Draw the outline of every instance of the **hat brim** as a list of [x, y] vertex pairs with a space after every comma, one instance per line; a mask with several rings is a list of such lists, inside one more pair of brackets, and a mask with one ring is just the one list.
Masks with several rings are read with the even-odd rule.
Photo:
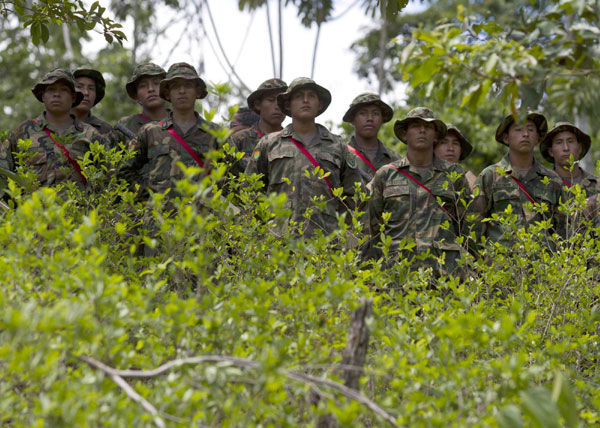
[[96, 105], [104, 98], [106, 85], [105, 81], [102, 75], [99, 71], [92, 69], [78, 69], [73, 72], [74, 78], [76, 79], [79, 77], [86, 77], [90, 78], [95, 81], [96, 89], [96, 98], [94, 102], [94, 106]]
[[384, 102], [380, 100], [375, 100], [373, 101], [368, 101], [363, 103], [359, 103], [349, 108], [347, 112], [343, 115], [343, 121], [348, 123], [352, 123], [356, 111], [362, 107], [373, 105], [379, 106], [382, 112], [383, 123], [387, 123], [392, 119], [394, 114], [393, 110], [389, 105]]
[[438, 138], [440, 139], [446, 136], [447, 130], [446, 124], [441, 120], [432, 118], [410, 117], [405, 118], [397, 120], [394, 125], [394, 132], [397, 137], [401, 141], [406, 144], [406, 142], [402, 136], [402, 132], [407, 128], [409, 121], [419, 120], [425, 122], [431, 123], [433, 122], [438, 133]]
[[71, 107], [75, 107], [80, 104], [84, 97], [83, 93], [77, 91], [69, 80], [63, 79], [57, 79], [50, 81], [37, 83], [32, 90], [32, 92], [38, 101], [44, 103], [42, 95], [45, 89], [49, 86], [58, 82], [62, 82], [66, 83], [69, 88], [76, 94], [76, 98]]
[[540, 151], [544, 159], [551, 163], [555, 162], [554, 158], [549, 153], [549, 148], [552, 144], [553, 139], [559, 132], [569, 131], [576, 135], [577, 141], [581, 144], [582, 148], [581, 154], [577, 161], [582, 159], [588, 152], [591, 146], [591, 137], [575, 126], [565, 124], [553, 129], [545, 136], [540, 145]]
[[[548, 128], [547, 121], [545, 117], [541, 114], [537, 113], [529, 113], [526, 119], [534, 122], [536, 126], [540, 139], [543, 139], [546, 135]], [[503, 140], [502, 136], [514, 122], [514, 118], [511, 113], [511, 115], [506, 116], [498, 127], [495, 134], [495, 138], [498, 143], [508, 146]]]
[[207, 87], [204, 81], [199, 77], [195, 77], [182, 75], [178, 75], [178, 76], [170, 78], [164, 78], [160, 83], [159, 92], [159, 96], [166, 101], [170, 101], [168, 94], [169, 86], [173, 80], [180, 79], [191, 80], [196, 82], [196, 87], [200, 89], [197, 93], [196, 99], [201, 99], [205, 98], [208, 94]]
[[281, 111], [286, 115], [291, 117], [291, 111], [284, 106], [291, 100], [292, 94], [300, 90], [307, 89], [311, 89], [315, 90], [322, 105], [318, 112], [316, 116], [321, 115], [327, 109], [331, 102], [331, 93], [325, 88], [315, 83], [306, 83], [296, 86], [290, 92], [289, 88], [286, 92], [280, 93], [277, 97], [277, 103]]
[[277, 94], [285, 92], [287, 88], [269, 88], [267, 89], [259, 89], [251, 93], [247, 98], [247, 102], [248, 108], [255, 112], [255, 113], [260, 114], [259, 110], [255, 107], [256, 101], [257, 101], [263, 98], [266, 94], [270, 93]]
[[166, 72], [159, 72], [153, 73], [149, 72], [138, 76], [134, 79], [129, 80], [125, 86], [128, 96], [132, 99], [137, 101], [137, 83], [141, 78], [146, 77], [150, 77], [157, 76], [161, 78], [161, 80], [166, 78]]

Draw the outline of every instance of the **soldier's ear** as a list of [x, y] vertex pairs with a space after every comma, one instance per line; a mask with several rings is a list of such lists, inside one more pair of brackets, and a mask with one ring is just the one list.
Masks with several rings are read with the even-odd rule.
[[548, 153], [550, 157], [554, 158], [553, 149], [552, 145], [551, 143], [548, 147]]
[[502, 140], [508, 147], [508, 133], [506, 132], [505, 131], [502, 135]]

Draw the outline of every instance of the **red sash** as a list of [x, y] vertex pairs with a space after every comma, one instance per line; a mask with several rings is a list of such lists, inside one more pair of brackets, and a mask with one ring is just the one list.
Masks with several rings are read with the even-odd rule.
[[[428, 192], [436, 201], [437, 203], [437, 198], [429, 188], [410, 174], [409, 173], [404, 171], [392, 164], [389, 164], [400, 173], [404, 175], [411, 180]], [[442, 204], [441, 206], [451, 218], [452, 218], [448, 209]]]
[[254, 129], [254, 131], [262, 137], [264, 137], [265, 134], [264, 134], [257, 129]]
[[[171, 134], [190, 155], [196, 162], [200, 167], [206, 169], [203, 161], [198, 155], [195, 151], [193, 151], [185, 141], [173, 128], [169, 128], [167, 131]], [[159, 123], [162, 125], [162, 122]]]
[[353, 147], [349, 145], [348, 146], [349, 150], [359, 157], [362, 160], [374, 171], [372, 172], [377, 172], [377, 168], [374, 167], [371, 162], [356, 149]]
[[[302, 144], [293, 138], [289, 137], [290, 139], [296, 146], [306, 157], [315, 168], [320, 167], [325, 172], [326, 172], [315, 159]], [[333, 196], [333, 188], [328, 178], [324, 176], [324, 179], [328, 186]]]
[[517, 178], [512, 175], [511, 176], [511, 177], [517, 184], [524, 193], [529, 200], [530, 200], [532, 204], [535, 204], [536, 202], [532, 196], [529, 193], [524, 186]]
[[568, 182], [561, 178], [562, 182], [568, 187], [571, 187], [572, 184]]
[[[87, 184], [87, 180], [83, 175], [80, 167], [76, 160], [72, 159], [68, 151], [64, 146], [60, 144], [52, 137], [49, 129], [45, 128], [43, 129], [46, 134], [53, 142], [57, 147], [61, 149], [68, 161], [73, 167], [75, 169], [84, 185], [85, 187]], [[34, 119], [33, 122], [37, 124], [37, 120]]]
[[149, 121], [142, 112], [141, 114], [140, 112], [140, 115], [145, 122], [148, 123], [149, 123]]

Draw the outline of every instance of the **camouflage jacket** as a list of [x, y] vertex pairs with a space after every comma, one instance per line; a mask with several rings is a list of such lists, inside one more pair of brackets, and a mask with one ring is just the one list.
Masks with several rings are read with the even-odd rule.
[[[33, 169], [42, 185], [55, 185], [68, 179], [81, 183], [79, 175], [68, 161], [60, 148], [56, 146], [52, 140], [43, 130], [47, 128], [52, 134], [56, 134], [56, 129], [47, 122], [44, 113], [35, 119], [27, 120], [14, 129], [7, 140], [3, 144], [0, 150], [0, 166], [11, 171], [15, 171], [17, 160], [15, 154], [22, 151], [18, 146], [18, 140], [32, 139], [32, 145], [27, 151], [33, 155], [27, 162]], [[66, 148], [73, 160], [81, 160], [89, 148], [91, 142], [96, 141], [104, 144], [105, 140], [94, 127], [79, 121], [72, 115], [74, 123], [55, 140]]]
[[[217, 149], [216, 139], [203, 128], [212, 126], [196, 113], [197, 121], [185, 134], [173, 121], [171, 113], [166, 120], [159, 122], [152, 122], [142, 127], [137, 136], [132, 142], [136, 154], [119, 170], [119, 175], [131, 182], [140, 184], [143, 192], [140, 196], [146, 197], [146, 188], [156, 192], [163, 192], [173, 187], [176, 181], [184, 178], [183, 174], [176, 162], [181, 162], [187, 166], [198, 166], [195, 160], [181, 144], [170, 134], [169, 129], [173, 129], [202, 160], [204, 154]], [[205, 167], [209, 166], [207, 161]]]
[[[368, 202], [369, 230], [371, 235], [370, 252], [371, 257], [377, 254], [376, 248], [381, 240], [381, 232], [392, 239], [390, 251], [393, 255], [411, 258], [429, 251], [434, 256], [440, 256], [445, 253], [445, 265], [441, 266], [432, 258], [422, 261], [413, 260], [412, 268], [420, 266], [433, 266], [435, 273], [449, 273], [457, 270], [456, 262], [463, 251], [463, 247], [456, 243], [456, 237], [470, 234], [469, 225], [466, 220], [466, 209], [463, 201], [468, 202], [473, 198], [462, 167], [443, 160], [434, 155], [433, 167], [422, 177], [418, 170], [411, 164], [406, 156], [379, 169], [368, 186], [372, 196]], [[415, 246], [411, 252], [407, 251], [399, 252], [399, 244], [404, 239], [413, 241]], [[432, 194], [408, 177], [399, 172], [396, 168], [410, 174], [430, 190]], [[383, 220], [383, 213], [390, 213], [390, 217], [386, 224]], [[459, 175], [454, 183], [449, 177], [453, 172]]]
[[[137, 135], [142, 127], [147, 124], [154, 121], [147, 118], [140, 113], [137, 113], [132, 115], [123, 117], [117, 122], [122, 125], [128, 129], [133, 133]], [[115, 129], [114, 131], [117, 137], [117, 141], [126, 143], [131, 141], [131, 139], [121, 132]]]
[[[287, 207], [292, 211], [291, 220], [297, 222], [304, 233], [310, 236], [318, 229], [322, 229], [327, 235], [337, 228], [338, 221], [335, 215], [345, 213], [354, 206], [352, 199], [355, 192], [355, 183], [363, 184], [357, 166], [357, 157], [349, 151], [346, 145], [339, 136], [333, 134], [321, 125], [317, 124], [318, 137], [304, 146], [319, 164], [325, 172], [330, 172], [328, 178], [333, 188], [343, 188], [344, 202], [333, 196], [325, 180], [320, 178], [314, 174], [314, 167], [307, 158], [289, 138], [293, 138], [299, 142], [305, 144], [294, 132], [290, 123], [282, 132], [269, 134], [260, 140], [246, 168], [246, 174], [262, 174], [262, 180], [265, 186], [264, 190], [269, 193], [274, 192], [287, 194]], [[311, 199], [323, 196], [326, 201], [323, 211], [314, 205]], [[315, 208], [308, 220], [303, 217], [308, 208]], [[308, 177], [306, 171], [310, 172]]]
[[[583, 190], [585, 190], [587, 197], [594, 196], [600, 193], [600, 185], [599, 178], [592, 174], [587, 172], [580, 168], [582, 175], [582, 179], [577, 185]], [[561, 180], [565, 186], [570, 187], [571, 185], [570, 180], [564, 179], [561, 176]]]
[[115, 147], [118, 143], [120, 139], [116, 132], [111, 125], [107, 122], [95, 116], [90, 113], [87, 118], [82, 122], [84, 122], [94, 127], [103, 137], [105, 141], [105, 146], [108, 150], [108, 148]]
[[240, 160], [234, 160], [230, 170], [234, 175], [238, 175], [242, 172], [244, 172], [248, 164], [250, 158], [258, 142], [265, 135], [258, 127], [257, 123], [250, 128], [239, 131], [231, 135], [228, 140], [229, 145], [233, 144], [238, 152], [244, 153], [244, 157]]
[[[554, 230], [564, 237], [566, 224], [566, 217], [558, 211], [561, 198], [565, 201], [567, 196], [562, 182], [558, 175], [535, 160], [533, 165], [524, 178], [517, 177], [530, 195], [537, 203], [542, 202], [548, 206], [548, 210], [545, 214], [538, 213], [525, 193], [511, 176], [512, 168], [508, 153], [501, 161], [484, 169], [478, 177], [474, 186], [475, 199], [469, 211], [479, 216], [478, 229], [478, 234], [505, 245], [510, 245], [512, 230], [507, 230], [497, 221], [480, 221], [490, 217], [494, 214], [501, 214], [510, 206], [516, 217], [516, 227], [524, 227], [546, 219], [552, 219]], [[542, 183], [548, 178], [548, 184]]]
[[[371, 161], [363, 150], [357, 144], [354, 135], [347, 144], [357, 150], [361, 155], [370, 160], [373, 166], [377, 169], [394, 161], [399, 159], [399, 155], [388, 149], [378, 140], [378, 149], [374, 160]], [[374, 177], [375, 173], [368, 164], [359, 157], [358, 164], [361, 171], [365, 173], [364, 176], [367, 182], [371, 180]]]

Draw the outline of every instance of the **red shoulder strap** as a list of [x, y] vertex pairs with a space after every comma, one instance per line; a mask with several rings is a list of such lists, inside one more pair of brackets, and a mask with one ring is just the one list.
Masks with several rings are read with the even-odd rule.
[[258, 130], [259, 129], [254, 129], [254, 131], [262, 137], [264, 137], [265, 134]]
[[[299, 142], [293, 138], [289, 137], [291, 141], [295, 144], [298, 149], [302, 152], [315, 168], [319, 166], [322, 170], [323, 169], [313, 156], [308, 151], [304, 146], [304, 145]], [[333, 196], [333, 189], [331, 184], [328, 178], [324, 176], [324, 179], [328, 186]], [[323, 170], [326, 172], [328, 171]]]
[[[78, 174], [85, 187], [87, 184], [87, 179], [83, 176], [82, 171], [79, 165], [75, 159], [71, 158], [70, 154], [66, 148], [62, 145], [57, 142], [52, 136], [50, 131], [48, 128], [44, 128], [44, 131], [46, 134], [57, 147], [60, 148], [63, 153], [70, 164], [71, 164]], [[37, 124], [37, 119], [32, 120]]]
[[373, 172], [377, 172], [377, 170], [367, 158], [360, 153], [357, 149], [352, 146], [348, 145], [349, 150], [356, 155], [368, 165], [373, 171]]
[[524, 193], [528, 199], [529, 199], [532, 204], [535, 204], [536, 202], [532, 196], [529, 193], [524, 186], [517, 178], [512, 175], [511, 176], [511, 177], [516, 183]]
[[140, 113], [140, 115], [145, 122], [148, 123], [149, 123], [149, 121], [143, 113]]
[[[206, 169], [203, 161], [194, 150], [192, 150], [188, 144], [185, 141], [173, 128], [166, 129], [180, 144], [190, 155], [196, 162], [200, 167]], [[159, 123], [162, 125], [163, 121]]]
[[[429, 188], [409, 173], [404, 171], [392, 164], [389, 164], [400, 173], [402, 174], [414, 182], [429, 193], [436, 201], [437, 203], [437, 198]], [[451, 218], [452, 218], [448, 209], [443, 205], [441, 205], [441, 206]]]
[[570, 187], [571, 187], [572, 184], [561, 178], [561, 179], [565, 186]]

